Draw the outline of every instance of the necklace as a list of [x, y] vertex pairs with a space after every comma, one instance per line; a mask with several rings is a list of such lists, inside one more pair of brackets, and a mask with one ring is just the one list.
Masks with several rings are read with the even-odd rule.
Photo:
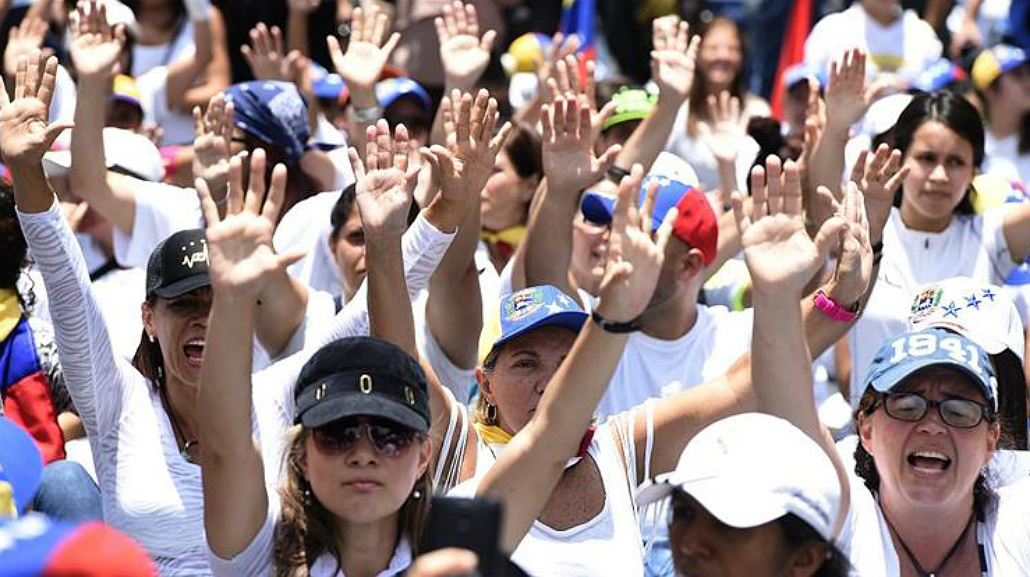
[[924, 569], [904, 542], [899, 532], [895, 529], [881, 506], [881, 510], [884, 518], [889, 528], [897, 538], [904, 552], [914, 568], [921, 577], [936, 577], [958, 550], [960, 546], [964, 541], [975, 518], [975, 514], [971, 514], [969, 519], [963, 530], [946, 554], [939, 565], [935, 568], [928, 571]]
[[183, 440], [183, 446], [179, 453], [182, 458], [187, 462], [191, 464], [197, 464], [196, 461], [189, 456], [189, 450], [200, 443], [195, 439], [189, 440], [183, 432], [175, 416], [165, 390], [165, 386], [161, 385], [159, 390], [170, 422], [176, 435]]

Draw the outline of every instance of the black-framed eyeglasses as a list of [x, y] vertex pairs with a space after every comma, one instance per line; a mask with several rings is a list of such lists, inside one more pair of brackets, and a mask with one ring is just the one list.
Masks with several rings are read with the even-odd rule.
[[321, 427], [312, 429], [312, 436], [319, 449], [326, 453], [342, 453], [351, 449], [363, 435], [367, 438], [377, 453], [386, 457], [395, 457], [407, 450], [420, 435], [417, 431], [403, 425], [383, 419], [357, 417], [337, 420]]
[[931, 408], [936, 408], [942, 421], [950, 426], [958, 428], [974, 428], [991, 415], [990, 409], [981, 403], [967, 399], [951, 398], [940, 401], [931, 400], [916, 392], [899, 392], [883, 394], [880, 400], [887, 415], [897, 420], [908, 422], [919, 422]]

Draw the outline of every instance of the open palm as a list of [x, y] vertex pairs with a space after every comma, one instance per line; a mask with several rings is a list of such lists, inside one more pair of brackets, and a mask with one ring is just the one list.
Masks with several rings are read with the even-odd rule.
[[96, 2], [79, 5], [71, 27], [72, 33], [71, 54], [77, 73], [80, 77], [109, 76], [113, 71], [122, 51], [125, 40], [124, 26], [111, 27], [106, 19], [106, 7]]
[[355, 149], [350, 148], [350, 159], [355, 172], [356, 182], [355, 198], [366, 239], [370, 241], [401, 236], [407, 227], [407, 216], [419, 173], [419, 167], [408, 167], [408, 151], [409, 142], [407, 130], [400, 124], [391, 138], [388, 123], [381, 118], [376, 125], [368, 127], [366, 133], [366, 156], [363, 162]]
[[357, 7], [353, 13], [353, 19], [351, 23], [351, 35], [346, 52], [343, 52], [336, 38], [331, 36], [327, 39], [331, 57], [337, 72], [349, 87], [370, 90], [375, 86], [390, 55], [400, 38], [399, 34], [394, 33], [384, 42], [388, 23], [386, 15], [374, 10], [366, 11]]
[[40, 71], [41, 52], [35, 49], [27, 56], [20, 57], [17, 64], [16, 83], [14, 99], [10, 99], [5, 87], [0, 88], [0, 151], [6, 164], [21, 167], [33, 167], [38, 165], [59, 134], [71, 125], [62, 123], [49, 124], [49, 108], [56, 76], [57, 59], [51, 56], [46, 61], [44, 70]]
[[598, 158], [594, 156], [590, 109], [586, 103], [575, 97], [557, 97], [551, 105], [544, 105], [541, 116], [543, 141], [542, 146], [543, 169], [550, 188], [563, 193], [573, 194], [600, 180], [621, 149], [618, 145], [613, 145]]
[[473, 4], [466, 5], [459, 1], [443, 6], [443, 15], [434, 20], [440, 45], [440, 57], [448, 80], [452, 85], [471, 88], [483, 73], [489, 62], [491, 49], [496, 36], [496, 31], [487, 31], [480, 39], [477, 14]]

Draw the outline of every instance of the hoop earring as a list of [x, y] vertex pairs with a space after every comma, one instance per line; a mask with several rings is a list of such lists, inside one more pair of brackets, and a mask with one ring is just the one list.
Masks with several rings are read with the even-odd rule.
[[486, 407], [486, 417], [489, 424], [496, 424], [497, 420], [497, 406], [491, 403], [487, 402]]

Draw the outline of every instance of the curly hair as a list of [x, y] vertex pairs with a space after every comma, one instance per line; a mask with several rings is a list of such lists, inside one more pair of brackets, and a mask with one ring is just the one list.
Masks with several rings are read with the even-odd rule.
[[[994, 489], [995, 474], [989, 467], [985, 467], [980, 472], [975, 482], [973, 490], [974, 510], [978, 521], [984, 521], [989, 513], [997, 504], [997, 494]], [[858, 441], [854, 454], [856, 475], [863, 479], [864, 484], [874, 495], [878, 493], [880, 482], [880, 478], [873, 456], [867, 452], [862, 443]], [[880, 394], [870, 386], [864, 391], [855, 414], [855, 421], [859, 422], [870, 417], [880, 405]], [[997, 416], [993, 414], [988, 418], [988, 422], [994, 424], [997, 420]]]
[[[340, 570], [342, 563], [337, 549], [338, 537], [333, 514], [320, 503], [313, 493], [301, 467], [304, 458], [306, 442], [310, 431], [299, 424], [288, 431], [289, 442], [287, 446], [285, 483], [280, 490], [281, 516], [276, 532], [274, 555], [276, 577], [300, 577], [308, 575], [311, 567], [321, 555], [328, 553], [335, 559], [337, 567], [334, 573]], [[413, 554], [417, 555], [421, 548], [421, 539], [432, 492], [430, 468], [417, 479], [413, 488], [421, 492], [420, 499], [410, 495], [400, 510], [400, 528], [411, 544]]]

